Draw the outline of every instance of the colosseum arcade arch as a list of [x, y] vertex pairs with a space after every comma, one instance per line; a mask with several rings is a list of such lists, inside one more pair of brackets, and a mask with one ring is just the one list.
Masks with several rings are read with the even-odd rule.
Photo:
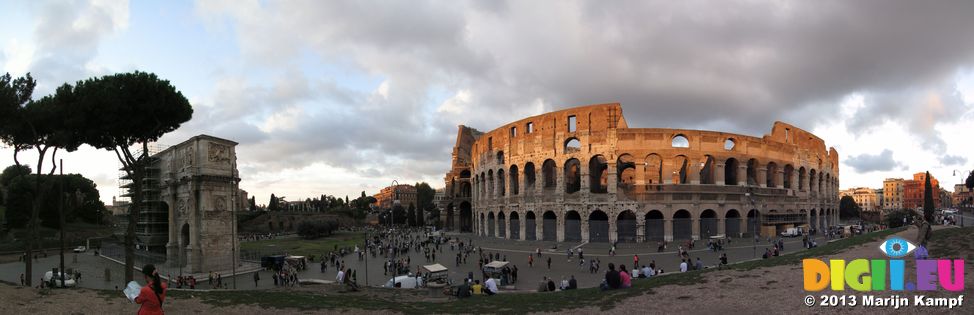
[[600, 210], [595, 210], [588, 216], [589, 238], [589, 242], [609, 242], [609, 219], [606, 213]]
[[566, 161], [564, 167], [565, 189], [565, 193], [570, 194], [574, 193], [579, 191], [581, 187], [580, 164], [578, 159], [573, 158]]
[[751, 186], [758, 186], [759, 184], [758, 178], [757, 176], [758, 172], [757, 167], [758, 169], [758, 161], [752, 158], [748, 160], [747, 164], [746, 173], [747, 176], [746, 185]]
[[511, 165], [509, 173], [510, 182], [509, 184], [511, 195], [514, 196], [519, 195], [520, 191], [519, 182], [518, 184], [520, 173], [519, 175], [519, 170], [517, 165]]
[[510, 216], [509, 220], [510, 220], [509, 228], [510, 230], [509, 235], [510, 233], [510, 239], [514, 239], [517, 240], [521, 239], [521, 232], [520, 227], [521, 229], [520, 217], [517, 212], [512, 211], [509, 215]]
[[663, 176], [662, 172], [663, 166], [663, 161], [660, 155], [654, 154], [650, 154], [646, 156], [645, 169], [645, 179], [647, 184], [660, 188], [659, 185], [663, 184]]
[[581, 219], [580, 214], [576, 211], [572, 210], [566, 212], [565, 217], [563, 229], [564, 241], [569, 242], [576, 242], [582, 240], [581, 233]]
[[492, 211], [487, 214], [487, 236], [493, 237], [496, 236], [496, 228], [495, 215]]
[[636, 166], [633, 157], [628, 154], [621, 154], [617, 160], [617, 180], [617, 186], [620, 191], [627, 192], [631, 192], [635, 186]]
[[681, 209], [674, 213], [672, 221], [673, 235], [672, 235], [674, 240], [687, 240], [692, 239], [692, 235], [693, 231], [692, 226], [692, 217], [689, 211]]
[[714, 160], [713, 156], [709, 155], [705, 155], [705, 159], [701, 166], [702, 166], [699, 175], [700, 180], [700, 184], [715, 184], [715, 169]]
[[795, 187], [793, 187], [792, 177], [794, 174], [794, 167], [790, 164], [786, 164], [784, 168], [783, 181], [783, 187], [787, 189], [795, 189]]
[[557, 241], [557, 215], [552, 211], [547, 211], [543, 213], [543, 218], [542, 240], [547, 241]]
[[498, 196], [502, 197], [506, 195], [505, 192], [505, 173], [503, 169], [499, 169], [497, 173], [498, 188]]
[[542, 167], [542, 174], [544, 182], [543, 186], [544, 190], [555, 190], [557, 186], [557, 177], [556, 177], [558, 173], [557, 168], [555, 161], [551, 159], [548, 159], [543, 162]]
[[738, 176], [739, 162], [734, 158], [728, 158], [725, 162], [724, 173], [725, 182], [724, 184], [729, 186], [734, 185], [738, 185], [739, 181], [738, 180]]
[[753, 236], [760, 236], [761, 233], [759, 225], [760, 216], [760, 212], [755, 209], [751, 209], [747, 215], [747, 231], [744, 233]]
[[525, 215], [525, 240], [537, 240], [537, 226], [535, 213], [532, 211], [528, 211]]
[[494, 179], [493, 170], [488, 170], [487, 175], [487, 187], [488, 191], [487, 192], [487, 197], [489, 198], [493, 198], [496, 196], [494, 187], [495, 187]]
[[606, 159], [601, 155], [595, 155], [590, 159], [588, 172], [589, 176], [589, 191], [592, 193], [608, 193], [608, 165]]
[[701, 213], [699, 221], [699, 227], [700, 239], [708, 239], [712, 236], [717, 235], [719, 231], [718, 226], [719, 221], [717, 215], [715, 211], [711, 209], [707, 209]]
[[729, 209], [725, 215], [725, 235], [736, 238], [742, 237], [741, 230], [741, 216], [739, 212], [735, 209]]
[[473, 231], [473, 218], [471, 206], [469, 202], [464, 201], [459, 205], [460, 213], [459, 215], [460, 219], [460, 231], [468, 233]]
[[673, 175], [672, 182], [678, 184], [687, 184], [688, 182], [689, 159], [685, 156], [681, 155], [677, 155], [673, 161], [675, 170], [672, 175]]
[[504, 212], [500, 211], [497, 216], [498, 226], [498, 237], [501, 238], [506, 238], [507, 236], [505, 215]]
[[622, 242], [637, 242], [637, 219], [636, 215], [633, 211], [627, 210], [620, 213], [619, 214], [616, 219], [617, 237], [617, 241]]
[[534, 163], [530, 162], [525, 164], [523, 175], [525, 184], [524, 190], [527, 195], [531, 195], [534, 193], [536, 182], [536, 176]]
[[653, 241], [661, 241], [665, 240], [665, 218], [662, 212], [658, 210], [650, 210], [645, 216], [645, 220], [644, 233], [646, 240]]
[[580, 141], [576, 138], [573, 137], [568, 139], [564, 142], [564, 154], [570, 154], [574, 153], [582, 151], [581, 150], [581, 145]]

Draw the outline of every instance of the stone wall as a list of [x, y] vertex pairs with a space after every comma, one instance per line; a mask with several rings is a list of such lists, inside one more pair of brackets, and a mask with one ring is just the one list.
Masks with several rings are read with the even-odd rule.
[[[468, 169], [471, 174], [474, 232], [483, 235], [524, 239], [548, 237], [558, 241], [617, 241], [671, 240], [685, 238], [697, 239], [723, 234], [734, 237], [757, 233], [762, 234], [797, 225], [818, 228], [837, 223], [838, 153], [832, 148], [826, 149], [824, 141], [812, 134], [786, 123], [775, 122], [769, 135], [758, 137], [713, 131], [655, 128], [628, 128], [620, 104], [601, 104], [568, 109], [522, 119], [482, 134], [470, 146], [470, 166], [455, 164], [452, 173], [459, 169]], [[535, 234], [524, 231], [529, 217], [535, 217]], [[444, 200], [447, 210], [461, 204], [454, 198]], [[447, 211], [445, 222], [458, 213]], [[546, 215], [549, 219], [547, 227], [543, 222]]]

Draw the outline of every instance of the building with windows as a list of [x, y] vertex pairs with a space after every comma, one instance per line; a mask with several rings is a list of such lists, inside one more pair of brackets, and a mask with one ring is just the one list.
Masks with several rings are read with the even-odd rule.
[[770, 134], [758, 137], [714, 131], [654, 128], [629, 128], [619, 104], [602, 104], [572, 108], [525, 118], [486, 132], [459, 125], [452, 166], [445, 178], [446, 186], [445, 211], [440, 215], [447, 229], [517, 240], [586, 241], [595, 242], [705, 239], [717, 235], [744, 237], [755, 234], [770, 235], [793, 226], [820, 228], [838, 223], [838, 153], [813, 134], [786, 123], [774, 122]]
[[840, 191], [840, 197], [851, 196], [862, 211], [878, 211], [882, 210], [883, 196], [883, 189], [875, 189], [864, 187], [859, 187], [857, 188], [853, 188]]
[[374, 195], [376, 207], [380, 209], [391, 209], [398, 199], [398, 202], [403, 208], [416, 207], [417, 199], [417, 192], [415, 186], [411, 185], [396, 185], [394, 186], [389, 186], [384, 188], [378, 193]]
[[901, 178], [888, 178], [884, 180], [883, 197], [883, 210], [891, 210], [904, 209], [903, 203], [904, 197], [904, 180]]
[[955, 184], [953, 192], [951, 198], [952, 198], [952, 202], [955, 207], [970, 207], [974, 202], [974, 193], [970, 190], [963, 184]]
[[[904, 180], [904, 208], [909, 209], [919, 209], [923, 208], [926, 174], [925, 172], [914, 173], [913, 180]], [[931, 186], [933, 190], [932, 196], [935, 208], [939, 208], [941, 206], [940, 199], [941, 195], [939, 193], [940, 189], [938, 180], [931, 175]]]

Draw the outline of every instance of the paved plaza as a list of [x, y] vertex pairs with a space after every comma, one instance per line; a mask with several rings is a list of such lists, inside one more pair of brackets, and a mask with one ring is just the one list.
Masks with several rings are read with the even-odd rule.
[[[589, 273], [587, 264], [579, 268], [577, 256], [570, 261], [565, 257], [567, 246], [578, 247], [578, 243], [562, 243], [535, 241], [516, 241], [485, 237], [477, 237], [472, 234], [448, 234], [447, 237], [457, 237], [466, 242], [472, 241], [475, 246], [482, 247], [485, 253], [498, 253], [519, 269], [519, 280], [515, 288], [519, 291], [533, 291], [543, 276], [553, 277], [558, 282], [563, 277], [575, 276], [580, 287], [598, 287], [608, 263], [625, 265], [632, 270], [633, 255], [638, 254], [641, 266], [655, 260], [657, 266], [667, 273], [678, 272], [680, 260], [676, 252], [678, 244], [671, 242], [665, 252], [656, 252], [656, 242], [642, 243], [619, 243], [615, 256], [609, 255], [610, 243], [592, 243], [581, 245], [586, 261], [599, 258], [602, 270], [594, 274]], [[79, 254], [67, 253], [65, 257], [66, 268], [82, 271], [80, 286], [107, 290], [122, 286], [123, 267], [119, 264], [89, 252]], [[706, 249], [706, 242], [697, 241], [696, 249], [689, 252], [694, 261], [699, 257], [705, 266], [711, 267], [717, 264], [720, 253], [726, 253], [730, 263], [760, 258], [764, 250], [773, 246], [763, 239], [755, 246], [751, 240], [734, 239], [719, 253]], [[439, 263], [449, 268], [449, 277], [456, 282], [461, 280], [472, 271], [476, 279], [480, 278], [475, 252], [470, 255], [466, 263], [459, 266], [455, 264], [456, 251], [451, 251], [448, 245], [443, 244], [434, 261], [427, 262], [421, 253], [410, 252], [412, 271], [424, 264]], [[253, 280], [253, 272], [241, 271], [237, 279], [237, 289], [268, 289], [274, 287], [270, 271], [258, 271], [260, 279], [256, 286]], [[391, 278], [391, 274], [383, 274], [383, 256], [368, 259], [368, 285], [381, 286]], [[320, 272], [319, 263], [315, 261], [297, 275], [302, 279], [335, 280], [337, 270], [330, 264], [324, 273]], [[19, 262], [0, 264], [0, 280], [19, 284], [19, 276], [24, 270], [23, 264]], [[35, 285], [45, 272], [58, 265], [58, 256], [53, 252], [49, 252], [47, 257], [39, 258], [35, 263], [34, 277]], [[355, 270], [359, 284], [366, 283], [366, 260], [359, 261], [353, 253], [344, 257], [347, 267]], [[784, 255], [802, 249], [801, 238], [785, 238]], [[536, 257], [534, 267], [529, 267], [527, 257], [539, 247], [543, 253], [541, 258]], [[224, 274], [223, 281], [229, 288], [233, 288], [233, 279], [228, 271], [220, 271]], [[212, 288], [204, 277], [198, 277], [197, 289], [207, 289]], [[969, 213], [964, 213], [966, 225], [974, 224], [974, 217]], [[828, 242], [823, 235], [817, 235], [812, 238], [821, 244]], [[111, 282], [105, 279], [105, 268], [111, 271]], [[546, 262], [549, 257], [553, 260], [549, 270]]]

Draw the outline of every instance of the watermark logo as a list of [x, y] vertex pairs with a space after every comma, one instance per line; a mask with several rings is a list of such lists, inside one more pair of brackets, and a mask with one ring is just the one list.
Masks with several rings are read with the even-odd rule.
[[908, 241], [898, 237], [892, 237], [880, 244], [880, 250], [890, 258], [899, 258], [905, 256], [914, 251], [917, 247], [913, 244]]
[[[843, 291], [847, 286], [853, 290], [862, 292], [887, 290], [898, 291], [910, 290], [931, 291], [940, 289], [959, 292], [964, 290], [964, 259], [916, 259], [916, 281], [907, 281], [905, 260], [899, 259], [856, 259], [849, 262], [839, 259], [825, 261], [817, 259], [803, 259], [803, 269], [804, 291], [820, 291], [830, 287], [834, 291]], [[901, 258], [916, 250], [917, 246], [901, 238], [893, 237], [883, 242], [878, 249], [891, 258]]]

